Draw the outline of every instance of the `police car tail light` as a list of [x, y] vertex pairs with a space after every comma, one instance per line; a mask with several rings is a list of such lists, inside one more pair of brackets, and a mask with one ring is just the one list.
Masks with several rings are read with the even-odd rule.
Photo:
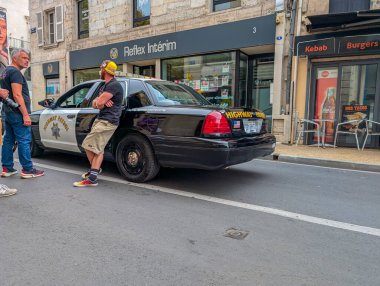
[[216, 135], [223, 134], [229, 134], [231, 133], [231, 129], [229, 123], [227, 119], [224, 115], [217, 111], [213, 111], [207, 115], [202, 129], [202, 134]]

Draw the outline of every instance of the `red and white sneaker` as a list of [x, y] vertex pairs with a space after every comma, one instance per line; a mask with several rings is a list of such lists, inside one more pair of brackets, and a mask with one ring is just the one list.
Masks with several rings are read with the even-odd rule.
[[88, 179], [86, 179], [81, 181], [75, 182], [74, 181], [73, 186], [78, 187], [94, 187], [98, 186], [98, 182], [96, 181], [92, 181]]
[[22, 178], [26, 179], [39, 177], [45, 175], [45, 173], [44, 171], [33, 168], [32, 170], [25, 170], [23, 169], [21, 174], [21, 178]]
[[17, 170], [13, 168], [9, 168], [3, 167], [3, 170], [1, 174], [1, 177], [9, 177], [18, 173], [18, 171]]

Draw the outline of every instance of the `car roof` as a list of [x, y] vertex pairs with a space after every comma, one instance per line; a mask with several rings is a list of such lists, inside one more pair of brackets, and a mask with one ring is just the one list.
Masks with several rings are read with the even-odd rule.
[[[132, 79], [134, 80], [145, 81], [143, 82], [150, 81], [166, 81], [164, 80], [153, 78], [147, 78], [129, 77], [114, 77], [119, 81], [124, 81]], [[95, 80], [84, 81], [86, 82], [82, 82], [79, 84], [94, 83], [98, 82], [102, 82], [105, 80], [97, 79], [93, 79]]]

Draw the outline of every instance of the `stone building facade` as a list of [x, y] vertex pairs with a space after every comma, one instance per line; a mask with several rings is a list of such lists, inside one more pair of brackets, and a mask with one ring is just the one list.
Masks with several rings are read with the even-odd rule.
[[[286, 57], [288, 53], [289, 1], [269, 0], [234, 0], [230, 1], [210, 0], [77, 0], [30, 0], [32, 61], [33, 103], [34, 109], [38, 109], [37, 101], [49, 97], [57, 97], [77, 83], [96, 77], [98, 68], [102, 58], [112, 58], [119, 66], [120, 72], [124, 74], [136, 74], [171, 80], [188, 84], [203, 94], [215, 105], [257, 107], [264, 110], [268, 116], [284, 121], [284, 104]], [[284, 124], [275, 130], [281, 141], [284, 137]], [[170, 51], [165, 48], [164, 43], [175, 43], [175, 51]], [[138, 50], [132, 48], [145, 46], [145, 55], [138, 55]]]
[[[363, 148], [366, 120], [372, 120], [380, 122], [380, 25], [380, 0], [349, 0], [345, 1], [335, 0], [324, 1], [314, 0], [299, 1], [295, 38], [292, 80], [294, 91], [292, 95], [291, 108], [292, 141], [294, 142], [300, 130], [313, 129], [310, 125], [305, 127], [296, 123], [300, 119], [308, 119], [320, 124], [323, 131], [321, 137], [326, 143], [333, 144], [337, 134], [337, 146], [356, 147]], [[312, 133], [305, 133], [302, 137], [305, 144], [312, 144], [317, 142], [317, 136]], [[367, 141], [365, 147], [379, 148], [379, 139], [374, 137]], [[336, 131], [353, 131], [358, 125], [359, 131], [358, 140], [350, 134], [344, 134]], [[351, 118], [360, 120], [351, 124], [337, 125], [340, 123], [350, 121]]]

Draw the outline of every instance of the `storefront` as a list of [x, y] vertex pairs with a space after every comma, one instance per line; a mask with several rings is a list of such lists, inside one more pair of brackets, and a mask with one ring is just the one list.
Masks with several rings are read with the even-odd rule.
[[[261, 17], [168, 34], [70, 52], [70, 67], [73, 72], [74, 84], [99, 77], [98, 72], [98, 65], [105, 59], [113, 59], [125, 74], [137, 74], [143, 76], [150, 76], [185, 84], [190, 86], [206, 97], [213, 104], [226, 107], [239, 106], [263, 108], [266, 113], [271, 116], [271, 86], [273, 82], [273, 66], [275, 35], [276, 28], [275, 15]], [[266, 55], [266, 63], [261, 55]]]
[[[297, 94], [298, 100], [295, 107], [299, 111], [304, 108], [305, 112], [300, 112], [306, 118], [320, 122], [324, 121], [326, 125], [325, 134], [325, 142], [333, 143], [337, 124], [358, 119], [367, 119], [380, 122], [380, 34], [370, 30], [331, 33], [297, 37], [295, 42], [296, 54], [305, 64], [299, 68], [299, 75], [307, 70], [306, 89], [306, 97], [303, 102], [301, 94]], [[340, 133], [337, 146], [356, 146], [355, 136]], [[373, 136], [367, 142], [366, 147], [379, 147], [379, 137]], [[359, 126], [360, 146], [362, 145], [365, 132], [365, 120]], [[311, 136], [305, 139], [308, 144], [315, 143], [316, 136]], [[354, 127], [356, 123], [350, 124], [345, 124], [342, 128], [348, 131]]]
[[53, 98], [57, 99], [61, 94], [60, 82], [59, 75], [59, 63], [60, 62], [56, 61], [54, 62], [44, 63], [43, 66], [43, 74], [45, 79], [46, 93], [46, 98]]

